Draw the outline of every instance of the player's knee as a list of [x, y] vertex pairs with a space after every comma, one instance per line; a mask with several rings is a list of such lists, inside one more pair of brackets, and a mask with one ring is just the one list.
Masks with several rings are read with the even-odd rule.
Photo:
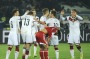
[[55, 50], [58, 50], [58, 46], [56, 44], [54, 47]]
[[80, 45], [76, 45], [77, 49], [80, 49], [82, 47]]
[[25, 54], [28, 55], [29, 53], [29, 49], [27, 47]]
[[19, 46], [16, 46], [16, 49], [14, 50], [19, 51]]
[[72, 44], [70, 47], [70, 50], [74, 49], [73, 48]]
[[13, 47], [8, 47], [8, 51], [9, 49], [11, 52], [12, 48]]
[[37, 46], [36, 42], [34, 45], [35, 46]]

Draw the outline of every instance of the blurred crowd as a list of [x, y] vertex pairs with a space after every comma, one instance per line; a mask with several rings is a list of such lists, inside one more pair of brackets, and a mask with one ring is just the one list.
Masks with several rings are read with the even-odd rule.
[[[82, 8], [82, 4], [79, 3], [77, 2], [81, 2], [81, 0], [76, 1], [78, 0], [68, 0], [70, 1], [66, 0], [0, 0], [0, 27], [2, 27], [2, 23], [7, 27], [8, 22], [10, 17], [11, 17], [11, 13], [14, 8], [18, 8], [20, 11], [21, 16], [23, 13], [24, 15], [24, 11], [25, 13], [26, 9], [32, 8], [35, 8], [37, 12], [41, 13], [39, 12], [41, 12], [43, 8], [49, 8], [51, 11], [51, 9], [55, 9], [55, 10], [60, 12], [61, 9], [64, 9], [64, 6], [60, 6], [63, 4], [67, 4], [73, 7], [75, 5], [81, 6]], [[87, 0], [87, 3], [85, 3], [86, 7], [87, 7], [90, 8], [89, 4], [89, 1], [88, 3], [89, 0]], [[69, 9], [66, 9], [68, 10], [64, 10], [67, 12], [69, 12]], [[82, 1], [83, 4], [84, 0], [82, 0]], [[87, 5], [86, 6], [86, 4], [87, 4]], [[89, 6], [89, 7], [88, 7], [88, 6]]]

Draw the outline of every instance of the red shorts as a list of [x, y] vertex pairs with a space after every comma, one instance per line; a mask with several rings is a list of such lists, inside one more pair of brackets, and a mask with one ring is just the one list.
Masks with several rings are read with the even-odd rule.
[[40, 31], [36, 33], [36, 41], [40, 44], [48, 44], [45, 38], [45, 34], [42, 32]]

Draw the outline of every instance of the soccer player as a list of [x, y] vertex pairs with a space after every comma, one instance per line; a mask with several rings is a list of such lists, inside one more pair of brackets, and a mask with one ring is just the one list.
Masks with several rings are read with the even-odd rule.
[[39, 24], [40, 22], [41, 26], [40, 24], [40, 30], [44, 28], [45, 27], [45, 23], [48, 18], [49, 13], [49, 9], [47, 8], [45, 8], [41, 11], [43, 12], [43, 16], [41, 16]]
[[[32, 30], [32, 38], [34, 42], [34, 57], [38, 56], [37, 55], [36, 53], [37, 49], [37, 44], [35, 34], [37, 31], [38, 33], [39, 23], [33, 19], [33, 24], [31, 32]], [[39, 20], [39, 18], [40, 17], [36, 16], [36, 10], [34, 9], [32, 10], [33, 14], [33, 17]]]
[[33, 23], [32, 25], [34, 17], [32, 15], [34, 14], [30, 11], [27, 15], [23, 16], [26, 18], [22, 19], [22, 21], [21, 34], [22, 34], [23, 42], [25, 43], [23, 49], [23, 54], [22, 59], [28, 59], [29, 53], [29, 51], [30, 47], [33, 42], [32, 38], [32, 34], [31, 30]]
[[[52, 27], [45, 27], [45, 28], [36, 33], [36, 41], [38, 42], [40, 49], [40, 58], [43, 59], [49, 59], [48, 52], [48, 44], [51, 38], [52, 34], [53, 31], [51, 31], [55, 29], [56, 31], [56, 28]], [[47, 33], [48, 35], [47, 40], [46, 37]]]
[[72, 9], [71, 12], [71, 16], [68, 16], [67, 19], [69, 23], [69, 33], [68, 42], [70, 46], [71, 59], [75, 59], [74, 55], [74, 51], [73, 46], [75, 42], [77, 48], [80, 52], [80, 59], [83, 59], [83, 53], [82, 49], [80, 45], [80, 24], [79, 20], [83, 20], [83, 18], [81, 16], [77, 15], [77, 10], [76, 9]]
[[54, 46], [55, 51], [56, 55], [56, 59], [59, 59], [59, 55], [58, 42], [59, 42], [58, 39], [58, 30], [60, 30], [60, 23], [58, 19], [56, 17], [56, 11], [51, 11], [50, 13], [50, 17], [46, 22], [46, 24], [50, 27], [57, 27], [58, 29], [57, 28], [56, 33], [53, 32], [50, 42], [50, 44]]
[[9, 22], [10, 26], [10, 32], [8, 38], [8, 49], [6, 55], [6, 59], [9, 59], [9, 56], [11, 51], [14, 45], [15, 47], [15, 59], [18, 59], [19, 51], [19, 47], [20, 41], [18, 33], [19, 34], [20, 33], [19, 22], [20, 19], [19, 14], [19, 10], [18, 9], [14, 9], [12, 12], [12, 15], [14, 15], [10, 18]]

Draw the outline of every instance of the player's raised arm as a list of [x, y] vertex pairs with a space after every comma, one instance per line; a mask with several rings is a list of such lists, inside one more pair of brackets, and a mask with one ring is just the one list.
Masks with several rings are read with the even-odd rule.
[[76, 14], [76, 18], [79, 20], [83, 20], [83, 18], [81, 16], [77, 15]]

